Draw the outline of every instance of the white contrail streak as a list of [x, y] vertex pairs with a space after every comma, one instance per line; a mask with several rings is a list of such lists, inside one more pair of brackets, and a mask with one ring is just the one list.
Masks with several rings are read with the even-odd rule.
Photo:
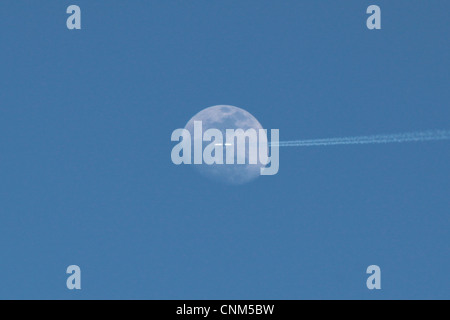
[[364, 136], [346, 137], [336, 138], [314, 139], [305, 140], [283, 141], [270, 143], [271, 146], [288, 147], [298, 147], [321, 146], [343, 145], [358, 144], [377, 144], [392, 143], [415, 142], [446, 140], [450, 140], [450, 130], [433, 130], [431, 131], [416, 132], [395, 134], [387, 134]]

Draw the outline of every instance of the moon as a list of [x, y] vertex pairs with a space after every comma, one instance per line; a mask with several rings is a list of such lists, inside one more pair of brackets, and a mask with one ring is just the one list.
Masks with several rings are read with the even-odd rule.
[[[245, 160], [245, 164], [237, 164], [237, 151], [236, 146], [225, 140], [226, 134], [226, 129], [243, 129], [244, 131], [248, 129], [255, 129], [257, 133], [263, 128], [257, 119], [251, 114], [245, 110], [234, 106], [226, 105], [216, 105], [205, 109], [193, 116], [184, 127], [190, 132], [192, 145], [194, 145], [194, 121], [202, 121], [203, 133], [208, 129], [217, 129], [221, 131], [224, 139], [223, 148], [223, 154], [225, 158], [227, 148], [234, 148], [234, 164], [201, 164], [193, 165], [200, 174], [210, 179], [231, 185], [239, 185], [247, 183], [259, 177], [261, 168], [266, 167], [259, 162], [256, 164], [249, 164], [249, 151], [248, 144], [246, 141]], [[267, 136], [264, 134], [259, 143], [267, 143]], [[204, 149], [205, 143], [202, 144]]]

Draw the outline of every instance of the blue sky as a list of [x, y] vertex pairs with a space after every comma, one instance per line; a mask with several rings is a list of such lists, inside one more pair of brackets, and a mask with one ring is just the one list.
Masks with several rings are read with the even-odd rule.
[[[5, 0], [0, 3], [1, 70], [0, 77], [0, 298], [90, 299], [448, 299], [450, 283], [449, 227], [450, 155], [449, 142], [280, 149], [280, 173], [270, 177], [262, 177], [246, 185], [230, 187], [207, 180], [187, 166], [175, 166], [170, 160], [172, 130], [183, 126], [195, 113], [211, 105], [230, 104], [250, 111], [265, 128], [278, 128], [283, 140], [392, 133], [450, 128], [449, 1], [396, 0], [349, 1], [234, 1], [21, 1]], [[66, 8], [75, 3], [82, 9], [82, 31], [69, 31], [66, 27]], [[69, 291], [66, 287], [66, 268], [73, 263], [82, 269], [82, 291]], [[382, 30], [370, 31], [366, 28], [366, 8], [375, 3], [382, 9]], [[381, 266], [382, 290], [367, 290], [365, 268], [372, 264]]]

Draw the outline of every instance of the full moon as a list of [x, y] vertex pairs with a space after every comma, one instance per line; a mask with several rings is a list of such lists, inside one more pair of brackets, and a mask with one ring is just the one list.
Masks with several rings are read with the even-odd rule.
[[[260, 169], [266, 166], [259, 162], [256, 164], [249, 164], [249, 151], [248, 144], [246, 141], [245, 160], [245, 164], [237, 164], [237, 150], [235, 145], [225, 141], [226, 133], [226, 129], [243, 129], [244, 131], [248, 129], [253, 129], [257, 132], [263, 128], [256, 118], [248, 112], [243, 109], [234, 106], [224, 105], [218, 105], [204, 109], [192, 117], [184, 128], [190, 132], [192, 145], [194, 145], [194, 121], [202, 121], [203, 132], [209, 129], [217, 129], [221, 131], [224, 138], [223, 149], [223, 153], [225, 157], [227, 148], [234, 148], [234, 164], [199, 164], [194, 166], [202, 175], [208, 178], [228, 184], [237, 185], [249, 182], [257, 178], [260, 174]], [[262, 138], [259, 143], [267, 143], [267, 135]], [[198, 141], [195, 143], [202, 143], [202, 141]]]

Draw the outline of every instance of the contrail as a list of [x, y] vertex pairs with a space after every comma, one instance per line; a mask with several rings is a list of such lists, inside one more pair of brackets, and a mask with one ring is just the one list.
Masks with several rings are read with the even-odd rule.
[[342, 145], [359, 144], [377, 144], [392, 143], [415, 142], [446, 140], [450, 140], [450, 130], [432, 130], [430, 131], [416, 132], [393, 134], [386, 134], [363, 136], [346, 137], [336, 138], [314, 139], [303, 140], [283, 141], [270, 143], [271, 146], [288, 147], [299, 147], [322, 146]]

